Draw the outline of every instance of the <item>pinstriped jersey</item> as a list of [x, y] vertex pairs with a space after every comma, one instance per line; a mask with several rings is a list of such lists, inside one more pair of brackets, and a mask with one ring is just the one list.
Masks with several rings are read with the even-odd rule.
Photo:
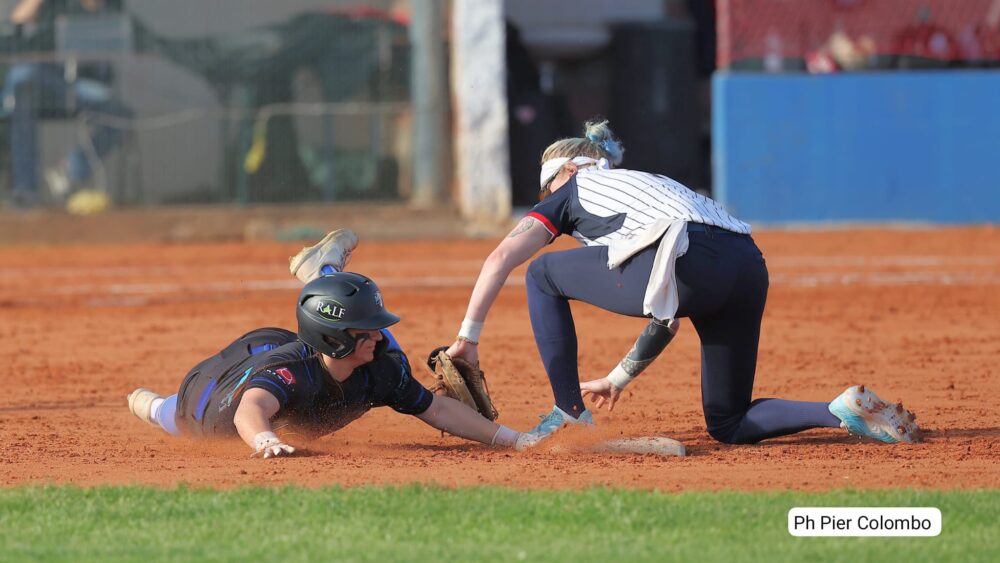
[[751, 226], [732, 216], [717, 202], [695, 192], [667, 176], [625, 169], [583, 168], [558, 190], [534, 207], [528, 215], [542, 222], [554, 237], [560, 234], [569, 234], [583, 244], [589, 246], [606, 246], [613, 240], [634, 238], [657, 221], [663, 219], [701, 223], [743, 234], [751, 234]]

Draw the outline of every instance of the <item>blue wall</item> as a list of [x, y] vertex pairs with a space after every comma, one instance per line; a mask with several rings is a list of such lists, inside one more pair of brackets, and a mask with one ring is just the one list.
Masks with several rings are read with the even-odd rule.
[[752, 222], [864, 221], [924, 221], [948, 223], [1000, 222], [1000, 72], [972, 71], [854, 73], [817, 76], [717, 73], [713, 82], [713, 142], [714, 196], [739, 217]]

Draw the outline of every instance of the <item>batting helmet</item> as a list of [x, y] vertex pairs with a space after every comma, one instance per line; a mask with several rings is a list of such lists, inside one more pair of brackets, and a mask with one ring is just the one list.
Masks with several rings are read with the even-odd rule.
[[375, 283], [365, 276], [355, 273], [339, 272], [328, 276], [319, 277], [305, 285], [298, 298], [297, 315], [299, 339], [318, 351], [336, 358], [343, 358], [351, 354], [356, 346], [356, 339], [347, 333], [347, 329], [375, 330], [385, 328], [398, 322], [401, 318], [385, 310], [381, 294]]

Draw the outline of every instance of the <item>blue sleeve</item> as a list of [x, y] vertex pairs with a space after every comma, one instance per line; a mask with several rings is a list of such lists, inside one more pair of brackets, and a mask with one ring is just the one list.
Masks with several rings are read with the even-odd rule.
[[387, 342], [386, 353], [395, 352], [402, 356], [402, 361], [408, 364], [408, 359], [397, 340], [388, 329], [382, 329], [381, 332]]
[[279, 408], [284, 408], [294, 397], [298, 388], [296, 376], [287, 367], [276, 367], [278, 368], [260, 370], [252, 376], [247, 385], [247, 389], [258, 388], [265, 390], [275, 396], [279, 403]]
[[389, 351], [377, 364], [372, 366], [373, 375], [377, 378], [379, 399], [382, 404], [390, 407], [403, 414], [418, 415], [429, 409], [434, 396], [412, 376], [410, 365], [401, 352]]

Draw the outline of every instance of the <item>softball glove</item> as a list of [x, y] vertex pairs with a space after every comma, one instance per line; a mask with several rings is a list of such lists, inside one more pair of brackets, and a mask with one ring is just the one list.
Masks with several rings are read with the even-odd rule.
[[490, 397], [484, 373], [480, 368], [461, 358], [451, 358], [446, 352], [447, 346], [434, 349], [428, 357], [427, 364], [430, 370], [436, 376], [436, 382], [429, 389], [437, 395], [447, 396], [459, 401], [476, 410], [483, 416], [492, 421], [498, 419], [498, 412], [494, 406]]

